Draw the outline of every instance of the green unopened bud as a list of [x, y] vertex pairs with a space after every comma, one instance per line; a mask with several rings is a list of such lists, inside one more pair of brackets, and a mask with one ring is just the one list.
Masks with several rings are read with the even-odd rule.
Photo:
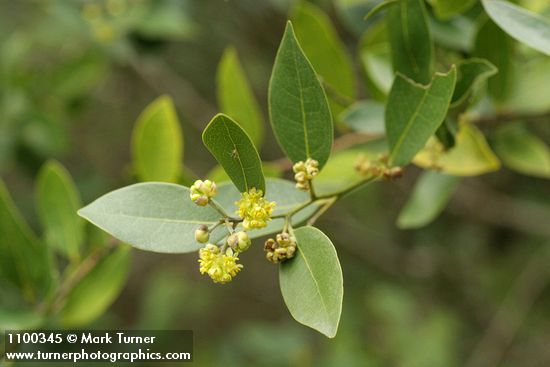
[[243, 231], [235, 233], [234, 233], [228, 237], [227, 242], [228, 245], [235, 250], [239, 252], [241, 252], [245, 251], [250, 247], [251, 243], [251, 241], [247, 233]]
[[241, 252], [245, 251], [249, 248], [251, 244], [251, 240], [246, 232], [242, 231], [237, 233], [239, 239], [238, 242], [238, 250]]
[[198, 229], [195, 232], [195, 238], [197, 242], [202, 243], [207, 243], [209, 240], [209, 234], [208, 227], [205, 225], [200, 225]]
[[209, 180], [201, 181], [203, 180], [196, 180], [190, 188], [190, 197], [192, 201], [196, 204], [200, 206], [204, 206], [208, 204], [210, 200], [210, 198], [214, 197], [217, 193], [217, 187], [215, 183]]

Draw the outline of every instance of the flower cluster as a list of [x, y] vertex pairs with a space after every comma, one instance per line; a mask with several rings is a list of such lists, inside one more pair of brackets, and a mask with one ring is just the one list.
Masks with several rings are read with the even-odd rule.
[[403, 171], [401, 167], [389, 167], [387, 161], [387, 156], [381, 156], [376, 159], [371, 159], [364, 155], [360, 155], [357, 160], [355, 164], [355, 168], [358, 173], [364, 176], [379, 177], [390, 180], [400, 178], [402, 175]]
[[295, 172], [296, 188], [304, 191], [308, 191], [310, 187], [310, 181], [319, 173], [318, 162], [319, 161], [309, 158], [305, 162], [301, 161], [294, 164], [293, 169], [294, 174]]
[[295, 238], [287, 233], [281, 233], [276, 235], [276, 240], [270, 238], [266, 241], [264, 245], [264, 249], [266, 252], [266, 256], [267, 260], [273, 263], [279, 263], [291, 258], [294, 257], [296, 250], [296, 242]]
[[274, 202], [270, 202], [263, 197], [263, 191], [252, 188], [247, 192], [243, 193], [241, 199], [234, 204], [238, 207], [237, 213], [243, 220], [243, 227], [248, 230], [253, 229], [257, 229], [266, 227], [269, 220], [271, 220], [271, 216], [276, 203]]
[[192, 201], [196, 204], [200, 206], [204, 206], [209, 203], [211, 198], [217, 194], [217, 187], [215, 183], [209, 180], [201, 181], [203, 180], [196, 180], [190, 188], [190, 197]]
[[200, 259], [198, 260], [200, 265], [200, 274], [208, 274], [214, 282], [223, 284], [232, 280], [242, 268], [244, 266], [236, 263], [239, 259], [236, 253], [235, 254], [231, 248], [227, 248], [223, 254], [218, 246], [212, 244], [208, 244], [199, 251]]

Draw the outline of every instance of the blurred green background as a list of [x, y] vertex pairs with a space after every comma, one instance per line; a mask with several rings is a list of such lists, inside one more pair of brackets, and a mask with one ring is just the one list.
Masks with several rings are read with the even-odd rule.
[[[412, 367], [471, 366], [541, 367], [550, 366], [550, 188], [547, 180], [521, 176], [505, 169], [481, 177], [463, 180], [445, 212], [434, 223], [420, 230], [398, 231], [394, 222], [420, 171], [410, 167], [401, 181], [373, 185], [354, 193], [331, 209], [317, 224], [334, 240], [344, 271], [345, 291], [342, 319], [337, 337], [332, 341], [292, 320], [279, 293], [277, 268], [265, 261], [260, 241], [241, 257], [245, 267], [234, 283], [214, 286], [208, 278], [199, 275], [196, 255], [165, 255], [134, 251], [129, 279], [123, 291], [108, 312], [88, 326], [96, 328], [191, 329], [195, 332], [195, 362], [197, 366], [396, 366]], [[202, 177], [216, 164], [200, 142], [200, 132], [216, 111], [216, 67], [225, 47], [234, 44], [266, 117], [267, 81], [291, 3], [284, 0], [113, 0], [97, 1], [29, 0], [15, 1], [1, 0], [0, 5], [0, 173], [19, 209], [35, 230], [40, 231], [32, 194], [38, 168], [49, 158], [59, 159], [72, 174], [85, 204], [115, 188], [134, 182], [130, 165], [130, 139], [135, 120], [144, 107], [162, 93], [173, 97], [184, 132], [186, 167]], [[361, 19], [373, 1], [352, 0], [316, 1], [330, 16], [352, 55], [367, 25]], [[261, 151], [263, 160], [274, 160], [283, 156], [269, 132]], [[549, 119], [537, 123], [538, 135], [550, 142]], [[531, 7], [545, 9], [545, 2], [529, 1]], [[361, 96], [369, 95], [364, 82], [360, 83]]]

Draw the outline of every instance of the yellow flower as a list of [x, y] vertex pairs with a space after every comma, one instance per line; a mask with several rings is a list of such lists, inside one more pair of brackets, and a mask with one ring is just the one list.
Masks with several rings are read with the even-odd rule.
[[241, 199], [234, 204], [239, 208], [236, 212], [243, 220], [243, 227], [248, 230], [253, 229], [257, 229], [266, 227], [269, 220], [271, 220], [271, 216], [276, 203], [267, 201], [263, 196], [262, 191], [253, 188], [243, 194]]
[[238, 258], [237, 254], [234, 254], [232, 250], [228, 248], [225, 253], [221, 253], [220, 249], [215, 245], [209, 244], [204, 248], [200, 249], [199, 253], [200, 257], [199, 261], [201, 274], [208, 274], [214, 282], [223, 284], [232, 280], [243, 267], [243, 264], [237, 264]]

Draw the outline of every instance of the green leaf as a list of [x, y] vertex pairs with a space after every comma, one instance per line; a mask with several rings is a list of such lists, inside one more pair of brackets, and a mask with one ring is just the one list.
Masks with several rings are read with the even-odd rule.
[[394, 76], [392, 67], [390, 45], [387, 37], [386, 26], [385, 22], [379, 22], [371, 27], [361, 38], [359, 47], [360, 49], [360, 57], [368, 90], [377, 100], [386, 100], [388, 94], [391, 88]]
[[106, 310], [115, 300], [124, 286], [127, 278], [130, 262], [130, 247], [122, 245], [100, 260], [96, 266], [74, 287], [68, 295], [66, 302], [59, 315], [61, 324], [65, 327], [76, 327], [85, 325], [91, 322], [103, 314]]
[[134, 165], [138, 178], [142, 181], [155, 181], [176, 182], [181, 173], [182, 167], [183, 143], [180, 125], [172, 100], [169, 96], [161, 96], [148, 105], [138, 118], [132, 137], [132, 150]]
[[472, 58], [470, 59], [462, 60], [457, 65], [457, 79], [451, 105], [456, 106], [464, 102], [467, 98], [478, 86], [480, 84], [498, 72], [498, 70], [495, 66], [485, 59]]
[[430, 139], [423, 150], [418, 153], [414, 158], [414, 164], [426, 169], [434, 169], [447, 174], [458, 176], [475, 176], [495, 171], [500, 168], [500, 162], [491, 149], [481, 131], [471, 124], [465, 122], [460, 124], [459, 130], [456, 136], [456, 142], [454, 148], [445, 151], [439, 142], [434, 138]]
[[547, 97], [550, 95], [550, 59], [546, 57], [542, 57], [531, 60], [525, 60], [521, 61], [521, 65], [517, 65], [518, 70], [521, 66], [521, 72], [514, 73], [514, 77], [511, 83], [513, 85], [504, 102], [505, 108], [517, 112], [535, 114], [544, 113], [550, 110], [550, 98]]
[[491, 19], [503, 30], [509, 35], [519, 41], [545, 54], [550, 56], [550, 22], [545, 18], [507, 1], [495, 0], [481, 0], [485, 10]]
[[498, 129], [495, 135], [494, 142], [494, 147], [496, 152], [500, 157], [505, 165], [514, 170], [520, 173], [532, 176], [546, 178], [550, 178], [550, 148], [539, 138], [527, 130], [519, 124], [509, 124]]
[[423, 0], [402, 0], [395, 5], [390, 7], [386, 16], [386, 27], [388, 34], [391, 47], [393, 67], [394, 71], [399, 72], [417, 82], [425, 84], [429, 83], [433, 73], [434, 55], [432, 39], [428, 25], [427, 14]]
[[217, 75], [217, 90], [218, 102], [222, 112], [234, 118], [248, 134], [256, 146], [261, 146], [264, 133], [263, 119], [261, 110], [256, 99], [242, 67], [239, 61], [236, 50], [232, 47], [227, 47], [218, 66]]
[[366, 178], [358, 173], [355, 166], [361, 156], [369, 159], [376, 160], [383, 154], [387, 154], [387, 143], [382, 139], [338, 152], [332, 155], [322, 171], [315, 178], [315, 190], [318, 195], [325, 195], [342, 190]]
[[45, 316], [32, 309], [23, 309], [11, 310], [0, 308], [0, 330], [30, 330], [39, 328], [45, 321]]
[[[304, 53], [319, 76], [338, 93], [351, 99], [355, 99], [356, 93], [355, 77], [353, 67], [353, 63], [329, 18], [323, 11], [316, 6], [306, 2], [301, 2], [295, 7], [291, 17], [297, 39], [302, 48]], [[329, 96], [329, 100], [334, 116], [336, 116], [344, 109], [341, 105], [334, 101]]]
[[298, 249], [294, 258], [281, 264], [279, 276], [281, 291], [285, 302], [291, 314], [297, 321], [318, 331], [330, 338], [336, 336], [342, 308], [343, 290], [343, 279], [342, 272], [335, 248], [328, 237], [315, 227], [303, 227], [295, 230]]
[[401, 211], [397, 220], [398, 227], [402, 229], [420, 228], [432, 222], [443, 210], [452, 196], [459, 181], [457, 177], [447, 175], [432, 171], [427, 171], [418, 179], [411, 196]]
[[367, 100], [365, 101], [360, 101], [353, 104], [340, 115], [340, 119], [344, 125], [348, 126], [354, 131], [376, 136], [385, 134], [385, 127], [384, 123], [385, 107], [383, 103]]
[[446, 20], [464, 12], [470, 9], [478, 0], [428, 0], [428, 2], [433, 8], [434, 12], [437, 17], [441, 19]]
[[194, 204], [189, 197], [189, 189], [175, 184], [163, 183], [141, 183], [128, 186], [111, 192], [101, 197], [78, 211], [79, 215], [120, 240], [142, 250], [167, 253], [182, 253], [196, 251], [202, 246], [194, 240], [194, 232], [200, 224], [212, 225], [219, 220], [220, 215], [210, 206], [200, 207]]
[[0, 180], [0, 251], [0, 277], [21, 289], [24, 296], [28, 301], [37, 301], [48, 289], [51, 283], [51, 266], [48, 248], [40, 243], [23, 218], [13, 202], [2, 180]]
[[352, 149], [350, 150], [340, 151], [331, 156], [324, 169], [319, 175], [315, 177], [315, 190], [318, 195], [323, 195], [342, 190], [362, 180], [363, 176], [360, 175], [355, 168], [355, 164], [358, 160], [359, 156], [365, 152], [360, 149]]
[[[222, 166], [216, 164], [205, 176], [210, 180], [219, 183], [231, 180], [225, 171]], [[265, 177], [276, 178], [281, 178], [283, 173], [281, 167], [275, 163], [266, 162], [262, 162], [262, 169]]]
[[276, 137], [280, 146], [285, 153], [293, 162], [304, 161], [308, 158], [317, 159], [320, 169], [326, 162], [330, 154], [333, 138], [333, 128], [331, 115], [326, 97], [313, 68], [301, 49], [295, 36], [291, 23], [288, 21], [274, 64], [269, 87], [269, 98], [270, 120]]
[[498, 100], [503, 100], [510, 91], [510, 87], [512, 75], [513, 46], [512, 39], [501, 30], [491, 20], [487, 20], [480, 28], [476, 36], [474, 50], [474, 55], [487, 60], [497, 67], [499, 73], [488, 80], [489, 93]]
[[[199, 207], [190, 200], [188, 188], [175, 184], [154, 182], [135, 184], [110, 192], [80, 210], [78, 214], [105, 231], [122, 241], [142, 250], [165, 253], [185, 253], [195, 251], [204, 246], [195, 241], [194, 232], [200, 224], [212, 225], [219, 221], [220, 215], [211, 206]], [[273, 215], [285, 213], [309, 200], [308, 193], [296, 190], [293, 182], [277, 179], [268, 179], [266, 199], [277, 203]], [[241, 195], [234, 185], [228, 183], [219, 185], [216, 200], [228, 213], [236, 213], [235, 203]], [[249, 231], [249, 235], [253, 238], [280, 231], [283, 227], [284, 220], [280, 218], [270, 221], [267, 227], [260, 230]], [[298, 224], [309, 218], [316, 210], [317, 206], [312, 206], [297, 213], [293, 219], [293, 223]], [[212, 243], [221, 240], [227, 232], [224, 227], [219, 227], [210, 235]]]
[[435, 135], [440, 143], [441, 143], [445, 150], [449, 149], [455, 146], [456, 142], [456, 136], [458, 129], [458, 125], [456, 121], [453, 117], [448, 116], [440, 126], [436, 132]]
[[384, 10], [390, 6], [394, 5], [400, 1], [402, 0], [387, 0], [379, 3], [375, 6], [365, 15], [364, 20], [366, 21], [368, 20], [375, 15]]
[[248, 191], [252, 188], [261, 189], [265, 195], [265, 181], [262, 169], [262, 164], [259, 155], [250, 138], [244, 130], [233, 120], [228, 116], [222, 114], [218, 114], [212, 119], [203, 132], [202, 137], [204, 144], [224, 169], [240, 192]]
[[476, 23], [471, 19], [465, 16], [457, 16], [447, 21], [443, 21], [429, 17], [429, 23], [431, 31], [434, 38], [434, 43], [437, 45], [447, 49], [459, 51], [470, 54], [473, 47], [477, 29]]
[[82, 205], [80, 197], [76, 187], [68, 171], [57, 161], [50, 160], [43, 165], [39, 172], [36, 184], [36, 205], [39, 217], [44, 231], [46, 243], [51, 247], [58, 250], [62, 253], [74, 260], [78, 259], [80, 247], [84, 239], [84, 222], [78, 216], [76, 212]]
[[390, 148], [390, 160], [392, 164], [398, 166], [407, 164], [425, 144], [430, 136], [434, 134], [445, 118], [454, 89], [456, 78], [456, 69], [454, 65], [447, 74], [435, 73], [431, 83], [426, 86], [418, 84], [399, 74], [397, 75], [388, 99], [385, 117], [386, 131]]

